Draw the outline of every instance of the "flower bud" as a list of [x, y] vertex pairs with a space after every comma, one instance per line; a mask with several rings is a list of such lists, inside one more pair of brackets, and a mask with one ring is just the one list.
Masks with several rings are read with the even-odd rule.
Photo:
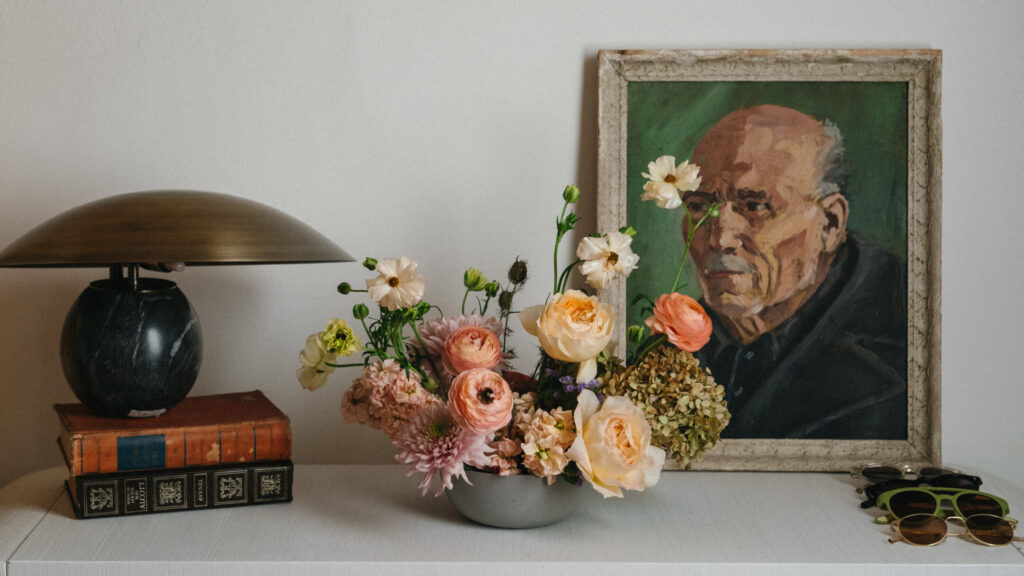
[[513, 293], [506, 291], [502, 291], [499, 296], [498, 300], [500, 309], [506, 312], [510, 311], [512, 307], [513, 297]]
[[427, 377], [424, 381], [423, 379], [420, 384], [427, 392], [434, 393], [437, 388], [437, 382], [432, 378]]
[[500, 286], [497, 281], [490, 281], [485, 285], [484, 289], [485, 293], [488, 298], [491, 298], [499, 294]]
[[346, 282], [341, 282], [343, 283], [338, 284], [337, 289], [338, 292], [344, 295], [346, 295], [350, 293], [352, 289], [350, 283]]
[[638, 344], [643, 342], [645, 335], [645, 331], [643, 326], [639, 325], [630, 325], [627, 330], [627, 339], [631, 342]]
[[562, 196], [566, 203], [575, 203], [579, 200], [580, 192], [576, 185], [568, 185], [564, 190]]
[[514, 284], [523, 284], [527, 279], [528, 274], [527, 261], [521, 260], [517, 257], [513, 264], [510, 267], [508, 273], [508, 279]]
[[353, 306], [353, 315], [357, 320], [361, 320], [366, 319], [369, 315], [369, 308], [364, 304], [360, 303]]
[[483, 291], [488, 281], [481, 271], [475, 268], [468, 268], [464, 274], [464, 286], [471, 291]]
[[720, 215], [720, 211], [718, 206], [715, 206], [710, 209], [709, 213], [710, 217], [714, 218], [718, 218]]
[[619, 229], [619, 232], [631, 237], [636, 237], [637, 231], [631, 226], [627, 225]]
[[368, 269], [372, 271], [376, 271], [376, 267], [378, 262], [375, 258], [367, 257], [363, 262], [363, 266]]

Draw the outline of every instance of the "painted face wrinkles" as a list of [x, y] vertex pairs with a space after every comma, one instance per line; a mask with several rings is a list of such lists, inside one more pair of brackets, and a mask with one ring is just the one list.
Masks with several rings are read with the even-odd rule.
[[[831, 260], [823, 240], [828, 218], [818, 198], [823, 170], [820, 159], [830, 143], [817, 122], [801, 114], [810, 123], [794, 120], [791, 125], [772, 118], [765, 122], [755, 114], [738, 113], [728, 117], [713, 128], [697, 147], [693, 159], [702, 169], [703, 180], [699, 189], [683, 198], [695, 222], [705, 214], [707, 204], [719, 202], [719, 218], [710, 218], [696, 233], [690, 246], [705, 300], [719, 315], [735, 324], [743, 323], [764, 324], [763, 316], [782, 309], [787, 317], [801, 305], [819, 285]], [[756, 332], [764, 332], [772, 326], [761, 326]], [[786, 108], [786, 114], [799, 114]]]

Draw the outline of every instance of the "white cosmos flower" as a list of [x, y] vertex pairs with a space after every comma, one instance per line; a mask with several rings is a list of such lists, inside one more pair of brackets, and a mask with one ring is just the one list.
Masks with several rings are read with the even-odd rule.
[[674, 209], [682, 204], [679, 192], [686, 192], [696, 190], [702, 180], [698, 173], [700, 168], [696, 165], [692, 165], [684, 160], [677, 168], [674, 156], [661, 156], [656, 161], [648, 163], [648, 173], [642, 173], [643, 177], [650, 180], [643, 185], [644, 193], [641, 197], [642, 200], [653, 200], [659, 207], [667, 209]]
[[378, 262], [375, 269], [380, 275], [367, 281], [367, 288], [370, 295], [377, 303], [393, 311], [399, 308], [411, 307], [421, 301], [425, 288], [424, 278], [416, 272], [417, 264], [408, 257], [404, 256], [398, 259], [383, 259]]
[[600, 238], [585, 236], [578, 246], [577, 257], [584, 260], [579, 271], [585, 275], [587, 283], [597, 290], [602, 290], [619, 274], [628, 277], [640, 258], [629, 248], [633, 237], [618, 231], [613, 231]]

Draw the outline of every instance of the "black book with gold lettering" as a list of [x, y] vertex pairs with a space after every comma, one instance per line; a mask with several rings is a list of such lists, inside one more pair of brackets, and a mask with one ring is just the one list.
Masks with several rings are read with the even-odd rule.
[[291, 459], [171, 469], [159, 469], [70, 476], [66, 483], [75, 515], [80, 518], [91, 518], [217, 508], [292, 501], [293, 465]]

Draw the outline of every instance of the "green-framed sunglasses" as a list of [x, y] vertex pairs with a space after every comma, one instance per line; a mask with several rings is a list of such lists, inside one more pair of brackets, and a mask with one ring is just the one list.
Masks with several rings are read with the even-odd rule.
[[964, 518], [980, 514], [985, 514], [1003, 517], [1009, 514], [1009, 507], [1006, 500], [994, 495], [980, 491], [955, 488], [918, 487], [909, 487], [892, 490], [881, 494], [875, 503], [878, 507], [889, 512], [893, 517], [902, 518], [914, 514], [928, 514], [946, 518], [947, 514], [942, 508], [942, 502], [949, 502], [955, 515]]

